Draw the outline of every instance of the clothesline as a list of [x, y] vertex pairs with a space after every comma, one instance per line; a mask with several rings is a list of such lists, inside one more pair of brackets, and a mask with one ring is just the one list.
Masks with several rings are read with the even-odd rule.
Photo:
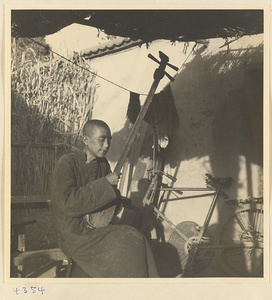
[[[79, 67], [95, 76], [96, 76], [116, 86], [129, 92], [131, 92], [130, 90], [110, 80], [99, 75], [94, 72], [91, 71], [87, 68], [78, 64], [74, 61], [71, 60], [60, 54], [56, 52], [51, 49], [48, 49], [46, 46], [31, 38], [27, 37], [28, 39], [37, 44], [45, 48], [51, 52], [55, 54], [65, 60]], [[148, 94], [139, 94], [145, 96]]]
[[[147, 94], [139, 93], [137, 93], [126, 88], [106, 78], [91, 71], [87, 68], [76, 63], [76, 62], [69, 59], [53, 50], [44, 45], [37, 41], [32, 38], [28, 37], [27, 37], [28, 39], [42, 47], [46, 49], [65, 60], [79, 67], [97, 77], [109, 83], [118, 87], [131, 93], [133, 93], [137, 94], [141, 96], [147, 96]], [[194, 50], [195, 46], [194, 46], [189, 54], [179, 69], [176, 74], [178, 74], [190, 56]]]

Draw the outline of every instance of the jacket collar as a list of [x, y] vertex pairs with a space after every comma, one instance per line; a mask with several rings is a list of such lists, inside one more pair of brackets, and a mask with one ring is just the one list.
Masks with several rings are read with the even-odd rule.
[[[76, 156], [82, 161], [86, 163], [87, 159], [87, 154], [82, 150], [74, 146], [73, 147], [72, 145], [71, 152], [75, 153]], [[94, 162], [101, 162], [105, 160], [105, 158], [96, 158], [94, 159], [89, 163]]]

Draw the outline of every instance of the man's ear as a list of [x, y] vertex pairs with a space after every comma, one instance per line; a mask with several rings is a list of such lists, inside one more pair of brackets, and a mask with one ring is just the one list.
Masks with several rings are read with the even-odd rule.
[[84, 135], [83, 137], [82, 135], [82, 140], [85, 145], [87, 145], [89, 137], [88, 139], [88, 136]]

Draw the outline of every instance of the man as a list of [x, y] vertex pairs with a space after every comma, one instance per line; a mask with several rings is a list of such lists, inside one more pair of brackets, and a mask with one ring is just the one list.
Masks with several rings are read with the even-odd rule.
[[60, 248], [67, 256], [72, 258], [81, 271], [79, 276], [94, 277], [123, 278], [136, 277], [140, 278], [147, 277], [159, 277], [152, 254], [147, 241], [135, 228], [125, 225], [114, 225], [110, 224], [102, 227], [96, 227], [86, 221], [86, 216], [115, 204], [119, 192], [115, 189], [121, 175], [115, 172], [111, 173], [109, 164], [105, 156], [110, 147], [111, 133], [107, 124], [100, 120], [90, 120], [83, 126], [83, 139], [84, 149], [72, 148], [71, 152], [62, 156], [56, 165], [52, 185], [52, 201]]

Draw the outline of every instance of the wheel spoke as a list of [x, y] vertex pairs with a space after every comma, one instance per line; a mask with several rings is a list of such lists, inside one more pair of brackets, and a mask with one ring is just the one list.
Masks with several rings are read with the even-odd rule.
[[247, 209], [236, 213], [229, 218], [222, 227], [219, 237], [217, 239], [216, 247], [218, 247], [217, 255], [222, 266], [230, 276], [257, 276], [259, 277], [263, 275], [263, 211], [259, 209]]

